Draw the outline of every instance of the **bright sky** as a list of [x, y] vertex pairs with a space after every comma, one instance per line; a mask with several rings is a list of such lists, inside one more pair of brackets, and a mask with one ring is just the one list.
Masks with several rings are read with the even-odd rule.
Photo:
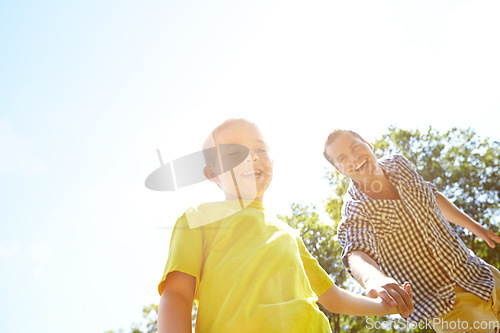
[[265, 200], [268, 206], [285, 213], [292, 202], [312, 203], [321, 208], [328, 193], [325, 171], [328, 167], [321, 154], [326, 135], [336, 127], [353, 128], [370, 140], [382, 135], [390, 124], [409, 129], [433, 127], [445, 129], [455, 126], [472, 127], [482, 136], [500, 140], [497, 128], [500, 120], [500, 19], [499, 1], [230, 1], [4, 1], [0, 2], [0, 319], [0, 332], [103, 332], [111, 329], [126, 328], [142, 318], [142, 306], [160, 300], [155, 290], [165, 264], [171, 228], [186, 207], [206, 198], [221, 199], [219, 191], [208, 183], [173, 193], [151, 192], [144, 187], [145, 177], [159, 165], [155, 149], [160, 149], [165, 162], [199, 150], [202, 142], [213, 127], [228, 117], [246, 117], [263, 127], [275, 159], [275, 177]]

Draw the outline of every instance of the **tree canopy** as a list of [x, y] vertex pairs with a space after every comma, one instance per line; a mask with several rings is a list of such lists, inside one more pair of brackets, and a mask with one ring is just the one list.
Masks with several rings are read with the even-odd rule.
[[[425, 131], [400, 129], [390, 126], [388, 131], [373, 143], [375, 153], [379, 158], [386, 155], [397, 154], [403, 155], [411, 161], [424, 179], [433, 183], [436, 188], [472, 218], [499, 234], [500, 216], [498, 210], [500, 203], [500, 185], [499, 181], [500, 159], [500, 142], [480, 137], [474, 130], [453, 128], [443, 133], [430, 127]], [[324, 208], [331, 221], [321, 221], [315, 207], [292, 204], [290, 215], [280, 217], [286, 222], [299, 230], [307, 248], [320, 264], [332, 277], [336, 284], [342, 288], [359, 291], [360, 287], [348, 274], [340, 259], [341, 249], [336, 240], [336, 230], [341, 217], [342, 198], [350, 181], [333, 170], [327, 172], [327, 178], [331, 186], [332, 193]], [[493, 266], [500, 268], [500, 251], [496, 248], [491, 248], [485, 243], [463, 228], [452, 224], [456, 231], [470, 249]], [[366, 324], [370, 317], [356, 317], [332, 314], [325, 311], [334, 332], [348, 331], [353, 332], [390, 332], [386, 329], [368, 329]], [[413, 332], [433, 332], [433, 330], [415, 328]], [[382, 324], [386, 318], [375, 318]]]
[[[498, 209], [500, 205], [500, 185], [499, 181], [500, 159], [500, 142], [480, 137], [474, 130], [453, 128], [442, 133], [430, 127], [425, 131], [400, 129], [390, 126], [387, 132], [374, 142], [374, 151], [378, 157], [390, 154], [401, 154], [410, 160], [424, 179], [433, 183], [436, 188], [466, 213], [480, 223], [498, 234], [500, 225], [500, 215]], [[322, 220], [315, 205], [292, 204], [290, 214], [279, 217], [284, 221], [299, 231], [305, 245], [323, 268], [329, 273], [336, 284], [343, 288], [361, 292], [360, 286], [350, 277], [342, 263], [340, 257], [342, 250], [336, 240], [336, 230], [341, 217], [341, 210], [344, 195], [349, 184], [348, 180], [332, 169], [326, 172], [326, 177], [331, 186], [332, 193], [323, 209], [327, 213], [328, 221]], [[357, 317], [334, 314], [324, 310], [329, 319], [333, 332], [391, 332], [387, 325], [378, 329], [367, 325], [368, 321], [383, 323], [389, 318], [367, 317]], [[454, 225], [456, 231], [470, 249], [493, 266], [500, 268], [500, 250], [492, 248], [469, 232], [460, 227]], [[151, 333], [156, 332], [157, 305], [151, 305], [144, 308], [144, 324], [132, 326], [131, 333]], [[433, 330], [414, 328], [413, 332], [433, 332]]]
[[[500, 221], [499, 207], [500, 203], [500, 184], [499, 180], [500, 162], [500, 142], [480, 137], [474, 130], [453, 128], [443, 133], [431, 128], [423, 132], [416, 130], [404, 130], [390, 127], [388, 132], [374, 143], [375, 151], [378, 155], [395, 154], [400, 154], [408, 158], [415, 166], [424, 179], [433, 183], [437, 189], [475, 220], [498, 234]], [[494, 266], [500, 267], [500, 250], [489, 248], [485, 242], [477, 240], [474, 235], [460, 227], [453, 225], [468, 247], [485, 260]]]

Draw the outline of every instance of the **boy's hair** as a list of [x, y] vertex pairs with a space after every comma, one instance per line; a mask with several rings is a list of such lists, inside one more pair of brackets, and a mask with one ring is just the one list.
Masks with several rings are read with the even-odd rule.
[[351, 130], [340, 129], [336, 129], [330, 133], [326, 141], [324, 146], [324, 150], [323, 154], [326, 159], [333, 165], [335, 166], [334, 162], [332, 161], [330, 157], [327, 153], [326, 151], [327, 147], [333, 143], [340, 135], [345, 134], [349, 134], [362, 140], [365, 141], [363, 137], [362, 137], [357, 133]]
[[219, 132], [233, 125], [240, 123], [251, 125], [257, 128], [256, 124], [248, 120], [241, 118], [230, 118], [225, 121], [215, 128], [210, 134], [205, 141], [203, 145], [203, 152], [206, 164], [208, 166], [214, 167], [218, 165], [217, 150], [209, 149], [216, 146], [216, 137]]

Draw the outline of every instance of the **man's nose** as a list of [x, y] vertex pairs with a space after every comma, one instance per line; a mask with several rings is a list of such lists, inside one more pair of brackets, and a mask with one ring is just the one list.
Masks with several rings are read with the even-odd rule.
[[250, 152], [249, 153], [249, 154], [247, 158], [247, 162], [253, 161], [257, 161], [259, 159], [257, 154]]
[[353, 154], [351, 154], [348, 159], [348, 161], [347, 168], [352, 170], [353, 169], [355, 168], [356, 158]]

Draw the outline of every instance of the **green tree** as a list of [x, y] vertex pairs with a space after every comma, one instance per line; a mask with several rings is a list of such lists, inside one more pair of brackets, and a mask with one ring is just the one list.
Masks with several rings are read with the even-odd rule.
[[[146, 333], [156, 333], [157, 331], [158, 306], [158, 305], [154, 304], [150, 304], [150, 305], [143, 307], [143, 313], [144, 325], [146, 329]], [[141, 332], [131, 332], [134, 333], [143, 333]]]
[[[386, 133], [374, 143], [375, 151], [378, 157], [389, 154], [401, 154], [408, 158], [414, 165], [423, 178], [433, 183], [436, 188], [477, 221], [498, 233], [500, 196], [499, 172], [500, 168], [500, 143], [492, 140], [480, 138], [472, 129], [451, 129], [442, 134], [437, 130], [430, 128], [426, 131], [397, 129], [391, 126]], [[336, 230], [341, 217], [342, 198], [345, 193], [349, 183], [348, 179], [331, 170], [326, 176], [332, 188], [332, 196], [328, 199], [325, 210], [331, 221], [320, 221], [319, 216], [314, 207], [292, 204], [290, 215], [279, 217], [293, 227], [298, 229], [307, 248], [318, 260], [321, 266], [330, 274], [337, 285], [346, 289], [355, 290], [360, 287], [347, 274], [340, 260], [341, 249], [336, 241]], [[390, 330], [366, 329], [368, 318], [347, 316], [329, 313], [325, 311], [334, 332], [348, 331], [353, 332], [389, 332]], [[457, 232], [465, 241], [469, 248], [473, 249], [478, 255], [494, 266], [500, 267], [500, 251], [491, 248], [484, 242], [476, 240], [474, 235], [460, 227], [456, 227]], [[413, 332], [425, 333], [434, 331], [424, 328], [413, 328]], [[386, 319], [372, 318], [381, 324]]]
[[[398, 129], [390, 126], [388, 132], [374, 142], [375, 152], [379, 157], [389, 154], [402, 154], [413, 163], [420, 174], [466, 213], [498, 234], [500, 222], [500, 215], [498, 211], [500, 204], [500, 183], [498, 182], [500, 166], [500, 142], [479, 137], [472, 129], [451, 129], [442, 134], [437, 130], [430, 128], [426, 131]], [[338, 286], [353, 291], [361, 292], [360, 286], [349, 276], [340, 259], [342, 250], [336, 241], [336, 230], [341, 217], [342, 198], [349, 184], [348, 179], [331, 170], [326, 175], [333, 191], [324, 208], [328, 216], [328, 221], [322, 221], [314, 206], [291, 204], [291, 214], [279, 217], [299, 231], [306, 247], [333, 279]], [[379, 329], [367, 329], [368, 319], [383, 325], [387, 318], [369, 317], [357, 317], [334, 314], [322, 309], [329, 318], [333, 332], [391, 332], [392, 325], [383, 326]], [[500, 251], [489, 248], [485, 242], [479, 241], [471, 234], [459, 226], [455, 228], [469, 247], [489, 263], [500, 269]], [[143, 313], [144, 322], [141, 327], [146, 327], [146, 333], [157, 332], [157, 305], [144, 306]], [[411, 332], [426, 333], [435, 331], [427, 329], [415, 328]], [[132, 333], [144, 333], [136, 326], [132, 326]], [[392, 332], [400, 332], [401, 330], [393, 329]], [[195, 309], [193, 315], [193, 323], [195, 319]]]
[[[143, 314], [143, 318], [142, 322], [132, 324], [130, 331], [132, 333], [157, 333], [158, 305], [154, 304], [149, 304], [151, 305], [144, 306], [142, 310]], [[124, 329], [118, 329], [117, 333], [124, 333]], [[112, 329], [103, 333], [115, 333]]]
[[[417, 170], [424, 179], [433, 183], [436, 188], [467, 214], [480, 223], [498, 234], [500, 221], [499, 209], [500, 205], [500, 184], [499, 180], [500, 164], [500, 142], [485, 138], [481, 138], [473, 129], [461, 129], [453, 128], [441, 134], [438, 130], [430, 128], [426, 131], [398, 129], [390, 126], [388, 133], [384, 135], [374, 143], [375, 151], [378, 156], [390, 154], [400, 154], [408, 158], [415, 166]], [[471, 250], [495, 267], [500, 268], [500, 251], [489, 247], [485, 242], [477, 239], [475, 235], [460, 227], [452, 224], [457, 232]]]
[[[346, 190], [349, 183], [347, 179], [338, 175], [336, 172], [330, 172], [327, 176], [332, 187], [334, 194], [328, 201], [326, 207], [326, 211], [333, 223], [326, 223], [321, 220], [314, 206], [292, 204], [291, 208], [292, 212], [288, 215], [278, 217], [300, 232], [300, 236], [308, 250], [318, 261], [318, 262], [332, 278], [336, 285], [342, 288], [361, 293], [360, 287], [355, 280], [351, 278], [340, 259], [342, 249], [336, 240], [336, 229], [341, 216], [342, 197]], [[366, 328], [366, 323], [367, 317], [356, 317], [331, 313], [319, 305], [320, 308], [325, 314], [329, 320], [333, 332], [340, 332], [344, 331], [355, 332], [390, 332], [384, 329]], [[369, 317], [375, 322], [381, 323], [388, 320], [387, 318]]]

